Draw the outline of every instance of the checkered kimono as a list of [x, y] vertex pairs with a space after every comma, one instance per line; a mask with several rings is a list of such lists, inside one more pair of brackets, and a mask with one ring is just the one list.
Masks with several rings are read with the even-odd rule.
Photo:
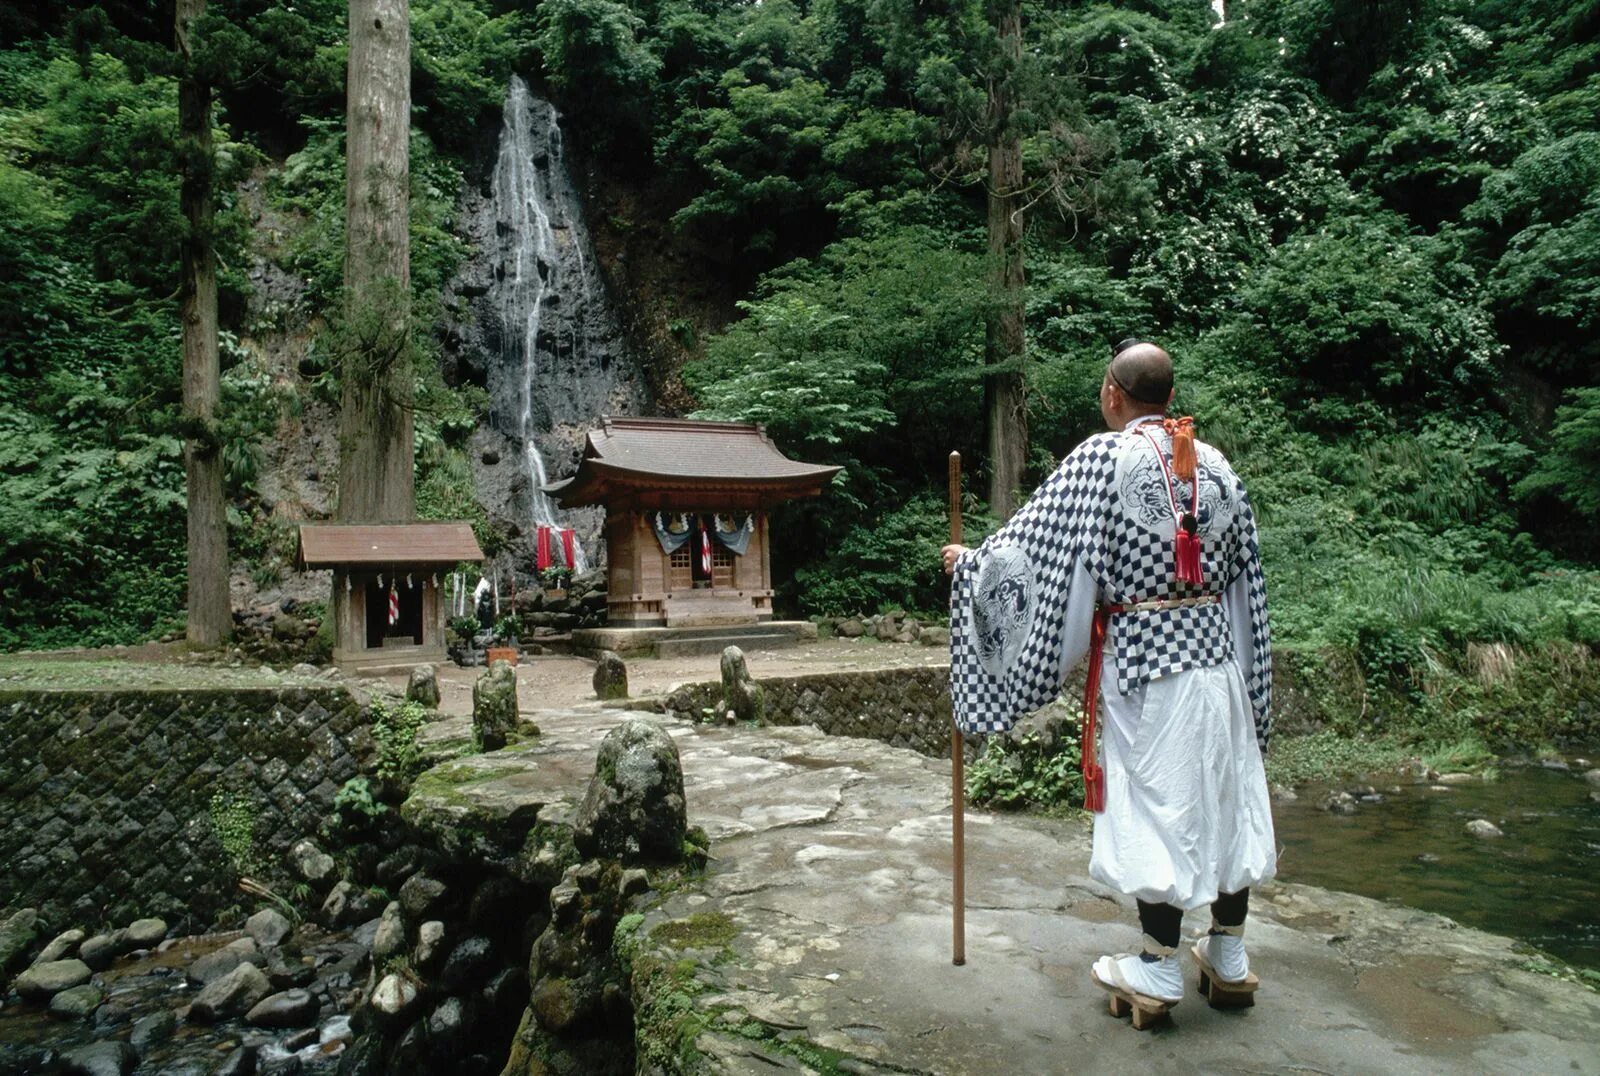
[[1237, 659], [1246, 684], [1260, 749], [1265, 752], [1271, 729], [1271, 645], [1255, 522], [1244, 488], [1221, 452], [1196, 442], [1204, 585], [1198, 588], [1175, 582], [1175, 504], [1187, 511], [1194, 489], [1176, 479], [1170, 493], [1157, 452], [1170, 464], [1171, 439], [1156, 425], [1137, 433], [1132, 423], [1127, 431], [1098, 434], [1081, 443], [1001, 530], [956, 562], [951, 600], [951, 686], [956, 723], [966, 733], [1004, 732], [1023, 716], [1057, 698], [1070, 670], [1086, 655], [1096, 603], [1132, 604], [1156, 599], [1218, 595], [1219, 602], [1113, 615], [1106, 647], [1107, 671], [1123, 694], [1161, 677]]

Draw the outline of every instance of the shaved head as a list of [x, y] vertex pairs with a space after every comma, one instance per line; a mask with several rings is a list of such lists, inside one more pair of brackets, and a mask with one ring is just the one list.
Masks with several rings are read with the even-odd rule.
[[1173, 386], [1173, 367], [1169, 354], [1152, 343], [1136, 342], [1120, 347], [1107, 367], [1112, 382], [1134, 402], [1164, 409], [1170, 398]]

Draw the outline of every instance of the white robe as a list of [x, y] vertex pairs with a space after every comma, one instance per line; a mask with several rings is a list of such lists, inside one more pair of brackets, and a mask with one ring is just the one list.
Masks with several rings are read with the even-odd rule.
[[1101, 714], [1101, 755], [1106, 777], [1106, 810], [1095, 814], [1090, 875], [1107, 886], [1147, 902], [1172, 904], [1187, 910], [1207, 905], [1219, 896], [1267, 881], [1275, 875], [1275, 843], [1267, 785], [1243, 678], [1235, 660], [1223, 664], [1171, 674], [1123, 695], [1117, 688], [1115, 676], [1103, 679]]

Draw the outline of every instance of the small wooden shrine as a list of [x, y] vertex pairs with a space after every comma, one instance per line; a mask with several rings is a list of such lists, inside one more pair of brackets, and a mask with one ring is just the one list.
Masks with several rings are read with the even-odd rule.
[[758, 425], [657, 418], [603, 418], [601, 428], [591, 431], [574, 477], [543, 487], [563, 508], [604, 505], [608, 567], [608, 625], [613, 628], [683, 627], [767, 621], [773, 616], [768, 510], [790, 499], [817, 496], [841, 468], [803, 463], [786, 458]]
[[335, 631], [334, 662], [347, 672], [370, 672], [382, 669], [398, 669], [446, 660], [445, 603], [441, 596], [440, 580], [460, 562], [481, 562], [485, 559], [469, 524], [463, 522], [390, 524], [309, 524], [300, 526], [297, 559], [300, 569], [333, 569], [332, 609]]

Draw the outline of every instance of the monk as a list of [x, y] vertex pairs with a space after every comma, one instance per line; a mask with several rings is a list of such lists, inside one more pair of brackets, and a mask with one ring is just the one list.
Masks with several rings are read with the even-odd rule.
[[1155, 344], [1129, 340], [1116, 346], [1100, 387], [1100, 407], [1108, 429], [1078, 445], [1008, 523], [975, 550], [952, 544], [943, 549], [945, 571], [953, 572], [951, 686], [957, 724], [966, 733], [998, 733], [1058, 696], [1070, 670], [1089, 658], [1086, 722], [1104, 721], [1103, 737], [1088, 737], [1084, 759], [1086, 806], [1095, 811], [1090, 873], [1096, 880], [1136, 899], [1143, 936], [1139, 953], [1100, 956], [1090, 971], [1095, 981], [1114, 993], [1174, 1005], [1185, 993], [1178, 953], [1183, 912], [1210, 905], [1212, 929], [1193, 949], [1205, 982], [1237, 990], [1254, 989], [1243, 939], [1250, 887], [1274, 877], [1277, 858], [1263, 760], [1271, 729], [1271, 643], [1255, 521], [1244, 487], [1221, 452], [1195, 438], [1192, 420], [1166, 417], [1174, 389], [1171, 358]]

